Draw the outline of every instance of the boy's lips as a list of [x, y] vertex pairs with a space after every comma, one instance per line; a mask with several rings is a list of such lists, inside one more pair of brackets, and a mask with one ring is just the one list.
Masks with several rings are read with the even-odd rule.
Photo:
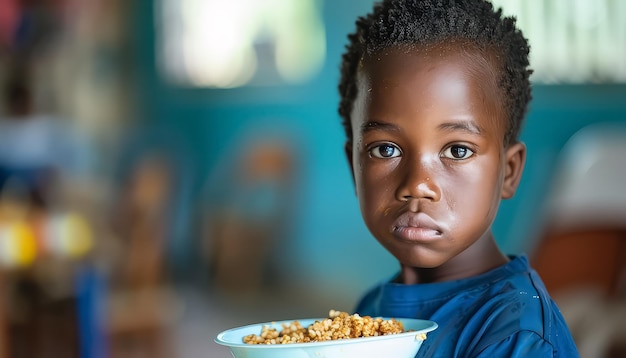
[[403, 240], [410, 241], [429, 241], [439, 238], [442, 234], [442, 230], [436, 222], [431, 217], [424, 213], [420, 212], [419, 213], [407, 212], [398, 217], [392, 229], [392, 233], [397, 237]]

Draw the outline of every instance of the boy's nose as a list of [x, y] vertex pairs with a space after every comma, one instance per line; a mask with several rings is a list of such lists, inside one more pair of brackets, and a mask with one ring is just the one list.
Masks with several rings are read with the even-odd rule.
[[428, 168], [427, 164], [420, 162], [414, 162], [407, 165], [406, 166], [403, 171], [403, 179], [397, 190], [396, 196], [399, 201], [408, 201], [411, 199], [426, 199], [432, 201], [439, 201], [441, 195], [441, 191], [437, 184], [433, 174], [433, 170]]

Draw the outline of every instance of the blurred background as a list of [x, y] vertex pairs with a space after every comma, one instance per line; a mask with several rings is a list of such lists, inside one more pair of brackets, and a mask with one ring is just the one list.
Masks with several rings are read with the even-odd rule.
[[[329, 309], [351, 311], [363, 290], [395, 273], [398, 264], [375, 242], [362, 223], [343, 149], [344, 135], [336, 109], [340, 58], [356, 17], [370, 11], [373, 0], [0, 0], [0, 278], [0, 357], [228, 357], [228, 350], [212, 342], [220, 331], [240, 325], [275, 320], [325, 316]], [[503, 203], [493, 229], [505, 253], [528, 255], [561, 306], [584, 357], [626, 357], [626, 186], [626, 2], [618, 0], [493, 0], [505, 13], [516, 15], [532, 46], [534, 99], [522, 135], [529, 151], [523, 180], [516, 197]]]

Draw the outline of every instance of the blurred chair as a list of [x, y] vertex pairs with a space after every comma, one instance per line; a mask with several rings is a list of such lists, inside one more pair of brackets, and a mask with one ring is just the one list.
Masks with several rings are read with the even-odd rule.
[[175, 199], [176, 174], [175, 159], [160, 151], [148, 150], [139, 154], [131, 164], [119, 188], [119, 193], [115, 199], [113, 218], [115, 234], [120, 239], [121, 257], [115, 268], [108, 286], [105, 305], [105, 327], [110, 357], [168, 357], [173, 355], [169, 334], [171, 324], [176, 315], [178, 303], [170, 287], [166, 261], [167, 241], [171, 239], [170, 235], [172, 222], [171, 208]]
[[291, 143], [284, 139], [266, 138], [249, 143], [233, 160], [228, 157], [231, 167], [215, 170], [213, 179], [207, 182], [206, 203], [203, 214], [203, 229], [206, 260], [211, 268], [211, 281], [221, 293], [239, 295], [248, 295], [260, 293], [265, 289], [280, 284], [280, 275], [286, 270], [277, 257], [285, 244], [283, 240], [294, 212], [292, 205], [296, 158]]
[[538, 242], [531, 255], [531, 261], [560, 307], [577, 343], [582, 357], [626, 357], [626, 270], [626, 124], [612, 123], [598, 123], [581, 129], [566, 144], [557, 163], [555, 180], [546, 200], [545, 223]]

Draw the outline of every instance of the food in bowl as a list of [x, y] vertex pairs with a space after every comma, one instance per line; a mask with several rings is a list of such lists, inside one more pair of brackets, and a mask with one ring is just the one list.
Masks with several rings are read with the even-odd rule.
[[[260, 335], [265, 326], [281, 331], [293, 324], [296, 320], [289, 320], [254, 324], [228, 329], [217, 335], [215, 342], [220, 345], [228, 347], [235, 358], [312, 358], [379, 357], [410, 358], [415, 357], [427, 335], [438, 328], [437, 323], [429, 320], [402, 318], [394, 319], [401, 323], [404, 329], [402, 333], [387, 334], [349, 339], [341, 339], [313, 341], [301, 343], [277, 344], [268, 343], [258, 344], [252, 344], [244, 343], [244, 337], [252, 335]], [[306, 318], [297, 320], [303, 328], [308, 327], [318, 322], [324, 321], [328, 318]], [[384, 322], [392, 318], [381, 317]]]
[[330, 310], [328, 318], [316, 321], [305, 327], [298, 320], [291, 322], [282, 324], [282, 331], [269, 325], [263, 325], [260, 334], [251, 334], [243, 337], [243, 342], [247, 344], [282, 344], [316, 342], [332, 340], [379, 336], [383, 335], [396, 334], [405, 332], [402, 322], [393, 318], [387, 319], [379, 318], [373, 318], [369, 316], [361, 316], [357, 314], [349, 314], [345, 312]]

